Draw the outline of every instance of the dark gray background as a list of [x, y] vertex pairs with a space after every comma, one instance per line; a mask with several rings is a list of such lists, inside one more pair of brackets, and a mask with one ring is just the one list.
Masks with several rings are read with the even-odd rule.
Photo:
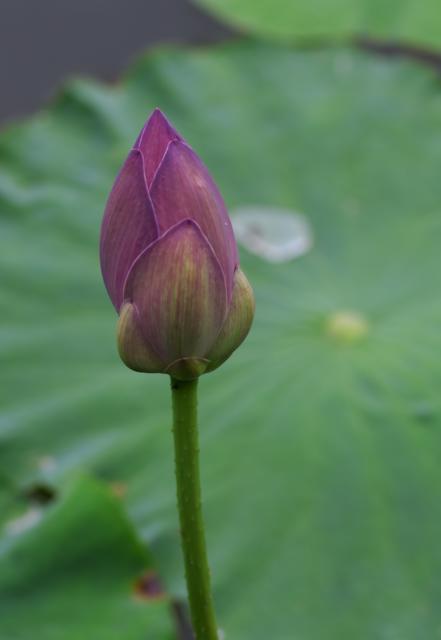
[[79, 73], [107, 80], [115, 79], [137, 53], [159, 42], [179, 42], [206, 43], [228, 38], [230, 32], [193, 6], [186, 0], [0, 0], [0, 124], [19, 118], [34, 111], [50, 99], [65, 78]]

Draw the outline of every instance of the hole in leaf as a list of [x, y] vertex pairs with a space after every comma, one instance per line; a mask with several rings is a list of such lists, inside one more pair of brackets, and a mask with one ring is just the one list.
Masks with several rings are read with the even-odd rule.
[[[134, 592], [136, 598], [144, 601], [151, 601], [158, 600], [168, 597], [160, 578], [156, 572], [152, 570], [148, 570], [136, 580], [133, 586]], [[195, 640], [186, 603], [175, 599], [170, 601], [170, 609], [176, 632], [176, 636], [177, 640]]]
[[24, 491], [24, 497], [31, 502], [37, 505], [46, 505], [52, 502], [56, 497], [56, 490], [48, 485], [41, 483], [36, 483]]
[[166, 594], [159, 577], [155, 572], [150, 570], [137, 579], [134, 584], [134, 592], [137, 597], [143, 600], [155, 600], [164, 598]]

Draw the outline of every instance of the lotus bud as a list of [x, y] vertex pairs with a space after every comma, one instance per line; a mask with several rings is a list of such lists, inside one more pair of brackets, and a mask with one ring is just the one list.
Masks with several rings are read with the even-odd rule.
[[214, 369], [224, 362], [246, 337], [252, 322], [254, 311], [254, 296], [246, 277], [239, 268], [237, 247], [232, 228], [223, 200], [215, 183], [199, 158], [159, 110], [155, 110], [143, 128], [116, 179], [108, 199], [101, 228], [100, 257], [103, 279], [110, 298], [119, 315], [117, 338], [119, 353], [125, 364], [135, 371], [168, 374], [183, 380], [189, 380]]

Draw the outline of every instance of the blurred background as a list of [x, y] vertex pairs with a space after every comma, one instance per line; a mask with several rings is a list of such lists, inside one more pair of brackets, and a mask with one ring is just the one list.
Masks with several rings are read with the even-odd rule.
[[2, 90], [0, 105], [0, 125], [30, 113], [47, 102], [65, 79], [73, 75], [89, 75], [109, 81], [115, 80], [137, 54], [154, 44], [171, 42], [205, 44], [231, 37], [232, 31], [185, 0], [81, 0], [74, 2], [66, 0], [42, 0], [38, 2], [27, 0], [0, 0], [0, 40], [3, 54], [0, 58], [0, 79]]
[[242, 267], [256, 292], [257, 310], [252, 332], [239, 350], [219, 369], [200, 381], [201, 447], [204, 508], [216, 606], [226, 640], [439, 640], [441, 636], [441, 331], [441, 85], [440, 81], [441, 13], [439, 0], [388, 2], [363, 0], [0, 0], [0, 640], [190, 640], [176, 507], [167, 377], [138, 375], [121, 365], [115, 343], [116, 315], [103, 286], [98, 257], [99, 231], [107, 195], [122, 163], [152, 108], [159, 106], [205, 162], [223, 194], [235, 228]]

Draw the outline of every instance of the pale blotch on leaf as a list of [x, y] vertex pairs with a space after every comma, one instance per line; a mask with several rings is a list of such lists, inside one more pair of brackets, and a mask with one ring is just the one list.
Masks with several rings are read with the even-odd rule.
[[231, 215], [236, 238], [248, 251], [261, 257], [269, 262], [275, 263], [286, 262], [303, 255], [309, 251], [313, 244], [313, 236], [311, 227], [306, 217], [299, 213], [288, 209], [266, 206], [241, 206], [234, 210]]
[[40, 470], [44, 472], [50, 472], [54, 471], [57, 465], [56, 460], [52, 456], [47, 455], [40, 457], [37, 461], [37, 465]]
[[353, 343], [358, 341], [366, 336], [369, 329], [369, 325], [365, 317], [358, 312], [345, 310], [336, 312], [329, 316], [326, 322], [326, 333], [332, 338], [340, 342], [347, 343]]
[[18, 517], [13, 519], [6, 523], [5, 527], [7, 535], [15, 536], [25, 532], [35, 526], [41, 520], [42, 516], [42, 509], [34, 507], [30, 507], [25, 513]]

